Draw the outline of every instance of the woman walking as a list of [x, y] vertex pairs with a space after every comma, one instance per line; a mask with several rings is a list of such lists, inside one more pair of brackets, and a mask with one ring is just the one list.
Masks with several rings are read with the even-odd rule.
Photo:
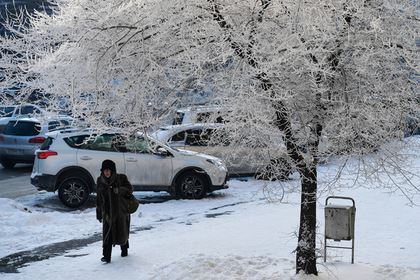
[[116, 166], [114, 162], [110, 160], [105, 160], [102, 162], [101, 173], [97, 180], [97, 190], [96, 215], [98, 220], [103, 223], [103, 256], [100, 261], [107, 263], [111, 261], [112, 246], [121, 245], [121, 256], [125, 258], [128, 254], [129, 243], [128, 243], [130, 223], [130, 215], [127, 211], [126, 198], [132, 195], [133, 189], [125, 174], [116, 174]]

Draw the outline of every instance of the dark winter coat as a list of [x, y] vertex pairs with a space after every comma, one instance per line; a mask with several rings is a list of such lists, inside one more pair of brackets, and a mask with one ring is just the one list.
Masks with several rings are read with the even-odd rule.
[[106, 242], [111, 235], [112, 241], [112, 245], [124, 245], [127, 241], [129, 237], [130, 217], [126, 209], [126, 198], [132, 194], [133, 189], [126, 176], [127, 175], [113, 173], [111, 177], [107, 178], [102, 174], [97, 180], [97, 192], [96, 211], [97, 219], [103, 222], [103, 241]]

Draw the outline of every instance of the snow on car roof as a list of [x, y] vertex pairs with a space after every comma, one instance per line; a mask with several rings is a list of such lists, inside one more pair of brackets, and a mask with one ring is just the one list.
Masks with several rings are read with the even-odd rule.
[[60, 115], [48, 114], [50, 115], [32, 117], [27, 115], [21, 115], [10, 118], [10, 121], [24, 121], [41, 122], [39, 123], [46, 122], [56, 120], [68, 120], [70, 121], [75, 119], [71, 117], [66, 115]]
[[55, 138], [59, 136], [65, 137], [69, 137], [81, 135], [86, 134], [94, 134], [115, 133], [121, 133], [121, 131], [114, 129], [108, 128], [101, 130], [90, 128], [84, 128], [76, 127], [74, 128], [70, 128], [51, 132], [47, 133], [47, 136]]
[[214, 111], [221, 110], [221, 107], [216, 105], [196, 105], [198, 106], [194, 106], [182, 108], [178, 109], [177, 112], [183, 112], [181, 113], [196, 111], [194, 112], [207, 111]]
[[187, 123], [189, 124], [170, 125], [161, 127], [157, 130], [150, 134], [152, 137], [158, 139], [162, 141], [166, 141], [168, 137], [172, 136], [172, 135], [187, 129], [203, 129], [208, 128], [212, 129], [216, 128], [220, 128], [224, 126], [224, 124], [216, 123]]
[[222, 127], [225, 125], [218, 123], [186, 123], [188, 124], [169, 125], [167, 126], [159, 127], [159, 130], [166, 130], [170, 131], [181, 130], [191, 128], [213, 128]]

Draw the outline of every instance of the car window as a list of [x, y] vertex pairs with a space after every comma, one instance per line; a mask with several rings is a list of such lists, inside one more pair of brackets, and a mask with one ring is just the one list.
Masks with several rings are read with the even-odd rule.
[[72, 128], [75, 123], [70, 120], [59, 120], [60, 122], [60, 129], [65, 129]]
[[63, 139], [70, 147], [74, 148], [92, 150], [102, 151], [119, 152], [124, 152], [126, 151], [124, 139], [120, 135], [114, 134], [105, 134], [99, 135], [92, 134], [94, 135], [79, 135]]
[[32, 114], [34, 111], [34, 107], [29, 105], [23, 105], [25, 106], [21, 106], [19, 112], [20, 110], [19, 114], [23, 115]]
[[224, 146], [228, 146], [233, 142], [232, 139], [231, 133], [229, 133], [229, 130], [225, 128], [220, 128], [213, 131], [212, 138], [210, 142], [210, 145], [215, 145], [219, 146], [220, 145]]
[[49, 150], [54, 140], [54, 138], [50, 137], [48, 137], [42, 144], [40, 148], [40, 150]]
[[224, 123], [225, 121], [221, 115], [221, 112], [204, 112], [202, 113], [198, 113], [197, 115], [196, 122], [201, 123], [211, 122], [216, 123]]
[[224, 146], [229, 146], [231, 142], [232, 142], [230, 136], [226, 133], [227, 132], [222, 130], [219, 134], [219, 143], [223, 145]]
[[69, 127], [71, 126], [71, 122], [67, 120], [60, 120], [62, 126]]
[[213, 114], [209, 112], [204, 112], [206, 113], [198, 113], [197, 116], [196, 121], [200, 123], [203, 123], [208, 122]]
[[187, 130], [186, 133], [186, 145], [193, 146], [198, 146], [198, 145], [200, 138], [201, 130]]
[[209, 144], [210, 138], [213, 131], [212, 129], [205, 129], [204, 131], [200, 129], [194, 129], [192, 130], [187, 130], [186, 132], [187, 136], [186, 139], [186, 145], [193, 146], [208, 146]]
[[0, 107], [0, 117], [12, 117], [15, 107], [11, 106], [6, 106], [8, 107]]
[[131, 136], [126, 142], [126, 148], [127, 152], [136, 153], [151, 153], [151, 143], [147, 140], [143, 138], [145, 137]]
[[211, 143], [211, 138], [214, 131], [213, 129], [205, 129], [203, 133], [201, 135], [201, 141], [202, 145], [207, 146]]
[[91, 135], [79, 135], [75, 136], [62, 139], [70, 146], [70, 147], [79, 149], [80, 148], [86, 148], [87, 140], [90, 136]]
[[48, 124], [48, 130], [51, 131], [52, 131], [60, 127], [60, 125], [61, 125], [59, 121], [50, 121]]
[[71, 128], [71, 125], [69, 121], [65, 120], [55, 120], [48, 122], [48, 130], [51, 131], [60, 130], [64, 129]]
[[225, 123], [228, 122], [224, 120], [222, 116], [218, 116], [215, 121], [215, 123]]
[[10, 121], [6, 126], [3, 133], [7, 135], [24, 136], [32, 136], [37, 135], [41, 132], [41, 127], [40, 123], [36, 122], [28, 121]]
[[19, 112], [18, 114], [22, 115], [26, 115], [41, 114], [41, 111], [39, 109], [32, 105], [24, 105], [19, 108]]
[[117, 152], [119, 151], [124, 152], [125, 150], [125, 143], [122, 137], [118, 135], [112, 134], [103, 134], [101, 135], [96, 137], [93, 141], [88, 143], [87, 148], [91, 150], [106, 151]]
[[177, 142], [184, 141], [185, 139], [185, 131], [182, 131], [172, 136], [168, 141], [169, 142]]

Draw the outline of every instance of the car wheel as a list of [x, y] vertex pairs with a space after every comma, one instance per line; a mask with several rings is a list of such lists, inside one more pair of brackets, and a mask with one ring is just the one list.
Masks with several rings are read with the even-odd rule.
[[72, 208], [77, 208], [83, 205], [87, 200], [89, 196], [89, 188], [86, 182], [80, 179], [75, 177], [71, 177], [66, 179], [60, 183], [60, 185], [58, 189], [58, 193], [60, 201], [66, 206]]
[[195, 172], [187, 172], [182, 174], [178, 181], [178, 185], [177, 189], [180, 196], [185, 199], [199, 199], [203, 198], [206, 194], [207, 190], [207, 182], [203, 176]]
[[2, 159], [0, 162], [2, 166], [6, 169], [13, 169], [16, 164], [17, 163], [13, 161], [8, 159]]
[[255, 175], [255, 178], [261, 180], [268, 180], [272, 181], [279, 180], [287, 180], [292, 172], [292, 168], [290, 164], [286, 159], [282, 158], [277, 158], [279, 159], [275, 159], [271, 160], [269, 165], [268, 165]]

